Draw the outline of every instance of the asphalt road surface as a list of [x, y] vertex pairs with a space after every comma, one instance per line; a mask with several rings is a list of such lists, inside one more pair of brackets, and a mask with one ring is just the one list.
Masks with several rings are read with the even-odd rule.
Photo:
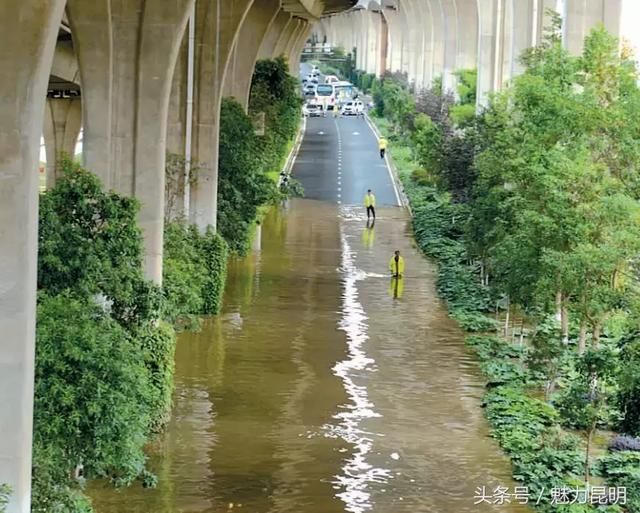
[[385, 159], [380, 158], [376, 137], [366, 120], [355, 116], [334, 118], [330, 111], [325, 118], [308, 118], [304, 138], [293, 168], [293, 176], [302, 183], [306, 198], [314, 199], [347, 205], [361, 204], [368, 189], [372, 190], [376, 197], [378, 206], [399, 206], [399, 200]]
[[[361, 205], [368, 189], [372, 190], [377, 200], [377, 206], [400, 206], [399, 196], [395, 188], [386, 160], [380, 158], [377, 139], [368, 123], [365, 119], [354, 116], [342, 116], [335, 118], [330, 110], [325, 117], [307, 118], [306, 128], [303, 141], [293, 167], [293, 175], [303, 186], [306, 198], [346, 205]], [[310, 64], [302, 63], [299, 76], [303, 77], [311, 72]], [[324, 77], [320, 75], [320, 83], [324, 82]]]

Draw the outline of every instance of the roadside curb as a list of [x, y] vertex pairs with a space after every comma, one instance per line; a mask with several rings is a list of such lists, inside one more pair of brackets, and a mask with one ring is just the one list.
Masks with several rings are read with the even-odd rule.
[[[411, 216], [412, 218], [413, 215], [409, 201], [404, 189], [402, 182], [400, 179], [398, 171], [389, 153], [385, 153], [385, 160], [392, 178], [394, 187], [398, 193], [398, 197], [402, 207], [406, 208]], [[371, 129], [377, 140], [379, 140], [382, 136], [378, 128], [371, 119], [368, 113], [365, 113], [365, 119], [370, 129]]]
[[279, 188], [282, 184], [284, 177], [290, 177], [303, 140], [306, 129], [306, 124], [307, 122], [306, 117], [303, 116], [299, 125], [298, 130], [294, 144], [286, 160], [283, 168], [280, 174], [278, 182], [278, 186]]

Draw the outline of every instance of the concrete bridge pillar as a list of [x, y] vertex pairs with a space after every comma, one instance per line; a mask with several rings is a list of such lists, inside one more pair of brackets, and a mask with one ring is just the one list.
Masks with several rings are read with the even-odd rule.
[[0, 4], [0, 19], [3, 25], [0, 34], [0, 89], [2, 96], [0, 103], [0, 241], [0, 348], [0, 448], [0, 483], [10, 484], [12, 491], [7, 513], [29, 513], [31, 486], [36, 296], [38, 201], [38, 158], [47, 86], [60, 22], [64, 7], [64, 0], [3, 0]]
[[286, 24], [283, 29], [278, 36], [276, 44], [274, 49], [274, 53], [273, 57], [278, 57], [284, 54], [289, 40], [294, 33], [298, 27], [299, 19], [295, 17], [290, 16]]
[[416, 9], [414, 4], [414, 0], [407, 0], [401, 3], [406, 13], [407, 25], [408, 32], [406, 40], [406, 63], [403, 70], [407, 73], [409, 82], [416, 82], [418, 73], [417, 70], [417, 62], [419, 57], [422, 53], [422, 37], [417, 28], [419, 14]]
[[225, 80], [225, 96], [235, 97], [247, 111], [252, 78], [260, 47], [277, 15], [280, 11], [280, 0], [261, 0], [253, 3], [240, 29], [239, 35], [231, 58], [229, 68]]
[[209, 225], [215, 229], [217, 210], [219, 119], [223, 86], [230, 56], [238, 37], [239, 31], [254, 0], [235, 0], [231, 2], [224, 0], [198, 0], [196, 4], [195, 25], [195, 59], [194, 108], [192, 160], [200, 165], [197, 182], [191, 189], [190, 220], [203, 230]]
[[451, 91], [455, 91], [456, 85], [456, 80], [454, 74], [457, 68], [457, 48], [459, 35], [458, 24], [458, 14], [455, 0], [441, 0], [444, 32], [443, 51], [443, 67], [442, 76], [443, 92]]
[[402, 70], [402, 57], [404, 41], [404, 34], [406, 29], [399, 8], [395, 9], [387, 9], [384, 13], [387, 22], [389, 34], [388, 39], [389, 43], [387, 64], [386, 68], [393, 72]]
[[478, 52], [480, 17], [478, 10], [478, 0], [455, 0], [458, 14], [458, 37], [456, 63], [456, 69], [473, 69], [478, 67]]
[[[83, 85], [84, 135], [85, 145], [92, 150], [86, 155], [85, 162], [90, 171], [95, 164], [106, 188], [112, 188], [122, 194], [134, 196], [140, 201], [139, 225], [143, 233], [145, 245], [145, 272], [149, 278], [160, 284], [162, 277], [163, 235], [164, 217], [164, 171], [169, 97], [175, 63], [189, 13], [195, 0], [178, 0], [168, 3], [162, 0], [148, 0], [141, 6], [137, 0], [87, 2], [83, 0], [69, 0], [68, 12], [77, 45], [81, 79]], [[106, 158], [102, 163], [95, 160], [98, 155]], [[95, 44], [95, 33], [99, 40], [106, 45]], [[102, 145], [107, 145], [96, 152], [92, 151]]]
[[282, 10], [280, 10], [266, 34], [261, 44], [258, 56], [258, 59], [268, 59], [277, 57], [276, 51], [279, 40], [291, 18], [290, 14]]
[[75, 149], [82, 122], [82, 113], [81, 100], [79, 96], [67, 98], [48, 98], [46, 102], [43, 133], [44, 137], [47, 161], [46, 176], [47, 189], [53, 187], [62, 172], [58, 161], [64, 153], [73, 159], [75, 153]]
[[431, 48], [431, 59], [430, 66], [427, 67], [425, 77], [425, 85], [429, 87], [435, 78], [442, 77], [444, 84], [445, 62], [445, 50], [448, 35], [446, 31], [445, 20], [445, 15], [441, 0], [428, 0], [425, 4], [431, 20], [431, 36], [426, 40]]
[[577, 55], [582, 52], [584, 44], [584, 39], [595, 26], [602, 23], [608, 31], [616, 37], [620, 37], [621, 23], [622, 0], [565, 0], [564, 41], [566, 48], [573, 54]]
[[477, 103], [479, 108], [486, 106], [488, 102], [490, 93], [497, 91], [501, 85], [503, 59], [502, 48], [504, 24], [504, 14], [505, 0], [478, 0], [479, 24], [478, 70], [477, 97]]
[[293, 75], [297, 77], [299, 73], [300, 67], [300, 63], [302, 51], [311, 33], [312, 27], [308, 22], [305, 22], [303, 29], [300, 33], [295, 42], [290, 52], [289, 56], [290, 70]]

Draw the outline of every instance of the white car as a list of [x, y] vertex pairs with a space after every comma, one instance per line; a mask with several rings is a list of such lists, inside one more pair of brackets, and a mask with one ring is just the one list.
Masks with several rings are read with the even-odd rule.
[[344, 104], [342, 108], [342, 114], [346, 116], [351, 115], [361, 115], [364, 111], [364, 106], [362, 101], [356, 100], [354, 101], [349, 101]]
[[308, 102], [303, 107], [303, 112], [304, 116], [309, 117], [320, 117], [324, 115], [323, 111], [322, 106], [316, 103]]

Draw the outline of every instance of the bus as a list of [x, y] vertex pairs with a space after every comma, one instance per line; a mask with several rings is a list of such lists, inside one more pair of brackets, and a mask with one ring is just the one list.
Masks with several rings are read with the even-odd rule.
[[341, 106], [347, 102], [353, 100], [357, 94], [356, 87], [351, 83], [347, 81], [340, 81], [333, 84], [334, 89], [335, 99], [338, 105]]
[[321, 105], [324, 111], [331, 110], [333, 109], [336, 101], [335, 94], [334, 86], [330, 84], [318, 84], [316, 88], [316, 102]]

